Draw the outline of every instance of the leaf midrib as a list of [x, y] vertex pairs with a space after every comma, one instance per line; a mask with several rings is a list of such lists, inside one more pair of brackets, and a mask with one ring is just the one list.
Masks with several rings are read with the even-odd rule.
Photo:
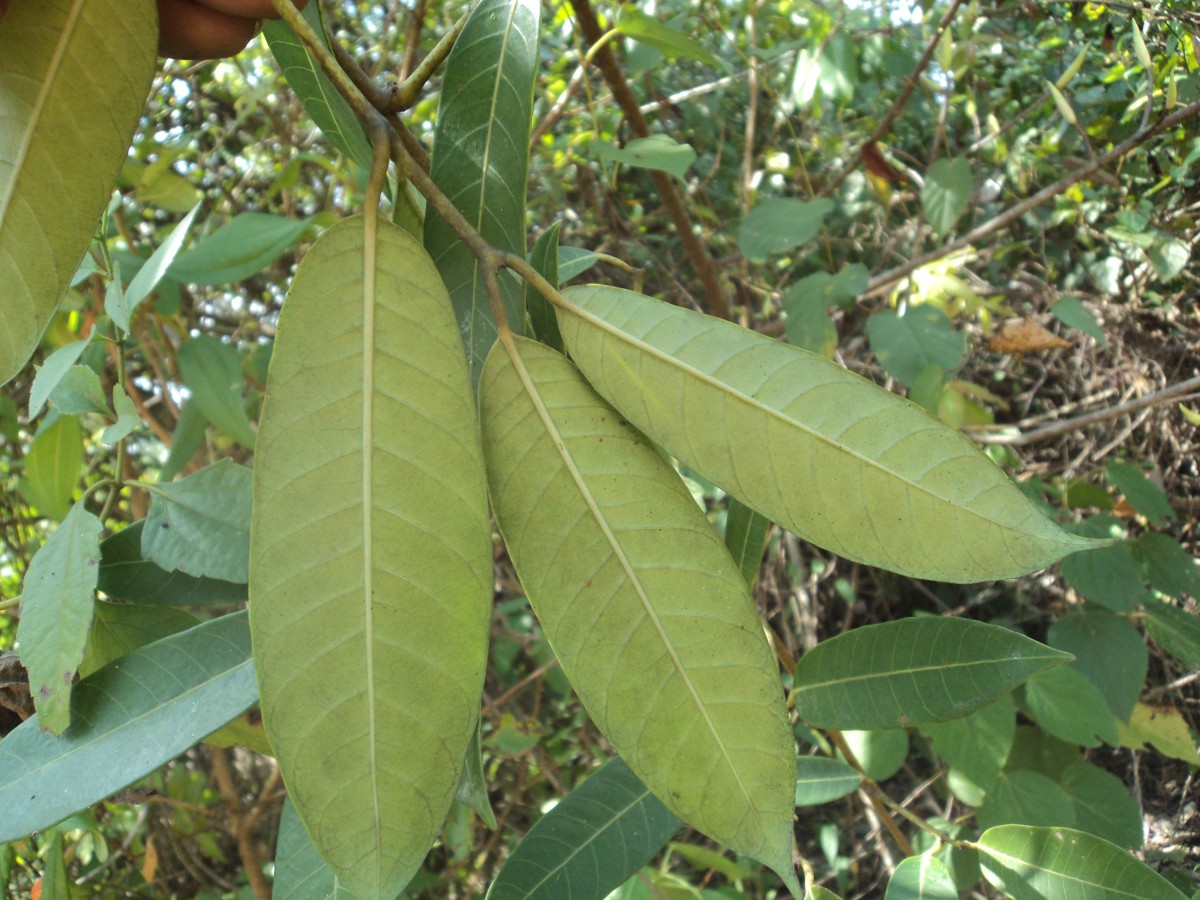
[[1011, 655], [988, 659], [979, 659], [941, 664], [932, 664], [884, 672], [874, 672], [806, 684], [802, 687], [795, 688], [795, 694], [827, 687], [877, 679], [882, 679], [982, 666], [996, 665], [1002, 663], [1015, 663], [1051, 661], [1066, 661], [1056, 655], [1022, 656], [1015, 659]]

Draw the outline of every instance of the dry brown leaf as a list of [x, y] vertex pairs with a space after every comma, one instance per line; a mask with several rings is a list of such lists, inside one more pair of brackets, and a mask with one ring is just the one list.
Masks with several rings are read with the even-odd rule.
[[1054, 349], [1069, 349], [1072, 345], [1030, 319], [1019, 319], [1006, 322], [995, 335], [988, 340], [988, 349], [1004, 353], [1024, 353], [1039, 352]]

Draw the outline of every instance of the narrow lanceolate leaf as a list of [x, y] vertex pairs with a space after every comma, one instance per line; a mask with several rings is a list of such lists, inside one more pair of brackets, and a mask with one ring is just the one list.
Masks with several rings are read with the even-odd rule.
[[437, 834], [453, 799], [476, 722], [486, 656], [491, 590], [491, 545], [484, 472], [470, 382], [446, 292], [428, 257], [413, 238], [392, 224], [358, 217], [326, 231], [302, 262], [285, 303], [270, 371], [255, 468], [250, 587], [253, 635], [266, 729], [293, 801], [311, 836], [334, 873], [362, 897], [396, 896], [415, 872]]
[[539, 344], [518, 338], [521, 367], [499, 346], [491, 353], [480, 384], [481, 412], [493, 508], [522, 582], [564, 671], [594, 720], [635, 773], [678, 817], [732, 848], [767, 863], [791, 884], [790, 836], [794, 782], [794, 751], [774, 662], [740, 572], [682, 482], [649, 442], [596, 394], [566, 358]]
[[567, 897], [606, 896], [646, 864], [680, 826], [679, 820], [642, 784], [619, 757], [609, 762], [575, 789], [539, 821], [512, 852], [488, 891], [487, 900], [556, 900]]
[[37, 714], [24, 722], [0, 743], [0, 844], [46, 828], [75, 811], [93, 805], [158, 768], [248, 708], [257, 699], [245, 612], [211, 621], [135, 650], [80, 681], [72, 691], [72, 725], [60, 738], [42, 732]]
[[1101, 838], [1068, 828], [1047, 828], [1004, 824], [985, 831], [977, 845], [984, 874], [989, 882], [1015, 900], [1072, 900], [1076, 898], [1137, 898], [1141, 900], [1184, 900], [1185, 895], [1155, 871], [1120, 848]]
[[69, 725], [71, 685], [83, 655], [91, 622], [100, 555], [99, 540], [102, 524], [80, 504], [76, 504], [32, 560], [24, 581], [17, 638], [21, 648], [21, 659], [29, 673], [31, 690], [42, 728], [60, 735]]
[[895, 728], [949, 720], [968, 715], [1016, 687], [1033, 673], [1069, 661], [1073, 657], [1003, 627], [952, 617], [923, 617], [860, 627], [823, 642], [800, 659], [795, 672], [794, 698], [799, 715], [811, 725], [824, 728], [849, 729]]
[[[525, 205], [533, 88], [538, 62], [539, 4], [536, 0], [482, 0], [471, 13], [447, 61], [436, 123], [431, 176], [457, 209], [494, 247], [525, 256]], [[475, 383], [498, 332], [476, 257], [431, 208], [425, 222], [424, 243], [448, 287]], [[524, 320], [523, 289], [516, 279], [503, 272], [500, 279], [509, 325], [519, 333]]]
[[49, 322], [91, 240], [92, 233], [110, 195], [150, 86], [156, 64], [157, 26], [154, 0], [46, 0], [13, 4], [0, 31], [0, 286], [0, 384], [6, 383], [24, 366]]
[[566, 291], [572, 309], [558, 311], [566, 348], [590, 382], [636, 426], [691, 468], [767, 517], [798, 535], [842, 556], [916, 577], [963, 583], [1017, 576], [1043, 567], [1070, 552], [1095, 546], [1097, 542], [1065, 533], [1047, 519], [970, 440], [913, 405], [823, 358], [722, 321], [614, 288], [587, 286]]

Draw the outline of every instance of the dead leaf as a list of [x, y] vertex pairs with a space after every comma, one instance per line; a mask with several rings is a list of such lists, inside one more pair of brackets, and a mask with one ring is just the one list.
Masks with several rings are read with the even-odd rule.
[[987, 347], [993, 351], [1012, 354], [1038, 352], [1054, 349], [1069, 349], [1072, 345], [1030, 319], [1009, 320], [988, 341]]

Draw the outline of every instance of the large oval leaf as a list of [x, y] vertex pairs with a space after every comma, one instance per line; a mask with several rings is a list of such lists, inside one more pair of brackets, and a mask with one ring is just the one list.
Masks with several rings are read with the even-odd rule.
[[[523, 257], [526, 253], [525, 194], [527, 182], [533, 87], [537, 71], [540, 4], [535, 0], [481, 0], [472, 12], [448, 58], [438, 107], [430, 176], [467, 220], [493, 245]], [[472, 251], [431, 208], [426, 215], [424, 242], [448, 287], [475, 382], [498, 331], [484, 286], [480, 264]], [[523, 289], [518, 281], [505, 272], [500, 278], [509, 325], [519, 333], [524, 321]]]
[[154, 0], [44, 0], [12, 4], [0, 33], [0, 122], [0, 271], [0, 384], [6, 383], [24, 366], [49, 322], [89, 244], [98, 219], [107, 203], [150, 87], [156, 63], [157, 21]]
[[75, 684], [71, 699], [72, 726], [60, 737], [41, 731], [38, 715], [26, 720], [0, 743], [0, 844], [47, 828], [75, 811], [91, 806], [158, 768], [247, 709], [257, 699], [245, 612], [210, 621], [131, 652]]
[[1003, 627], [953, 617], [923, 617], [860, 627], [823, 642], [800, 658], [794, 677], [794, 698], [799, 715], [812, 726], [845, 730], [892, 728], [944, 721], [965, 716], [1007, 693], [1037, 671], [1069, 661], [1073, 657]]
[[525, 589], [564, 670], [590, 714], [636, 775], [679, 817], [735, 850], [756, 857], [793, 881], [790, 852], [795, 750], [785, 713], [776, 666], [740, 572], [678, 476], [647, 441], [598, 396], [564, 357], [538, 343], [518, 339], [520, 368], [499, 345], [489, 357], [479, 389], [490, 488], [496, 517]]
[[418, 868], [451, 805], [475, 725], [485, 664], [491, 593], [491, 544], [484, 473], [469, 378], [445, 289], [423, 249], [406, 233], [389, 223], [356, 218], [329, 228], [304, 259], [285, 302], [271, 365], [255, 468], [250, 571], [251, 622], [266, 730], [299, 814], [334, 873], [361, 897], [396, 896]]
[[978, 844], [981, 865], [987, 880], [1014, 900], [1073, 900], [1077, 898], [1138, 898], [1142, 900], [1184, 900], [1184, 895], [1152, 869], [1120, 848], [1096, 836], [1068, 828], [1045, 828], [1017, 825], [1002, 825], [985, 830]]
[[1095, 545], [1093, 541], [1065, 533], [1043, 515], [986, 456], [965, 438], [912, 404], [821, 357], [736, 326], [627, 291], [593, 285], [565, 291], [572, 308], [560, 311], [560, 326], [568, 351], [592, 384], [632, 422], [687, 465], [772, 520], [816, 544], [848, 558], [917, 577], [956, 582], [1014, 577], [1040, 568], [1069, 553]]

